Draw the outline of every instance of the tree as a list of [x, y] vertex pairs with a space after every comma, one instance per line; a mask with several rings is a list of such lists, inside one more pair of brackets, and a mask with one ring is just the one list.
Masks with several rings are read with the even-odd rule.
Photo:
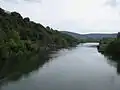
[[24, 18], [25, 23], [26, 22], [30, 22], [30, 20], [27, 16], [26, 18]]
[[5, 11], [1, 8], [0, 9], [0, 15], [4, 16], [5, 15], [6, 15]]
[[19, 13], [15, 12], [11, 12], [11, 16], [13, 16], [19, 19], [23, 19], [21, 15]]

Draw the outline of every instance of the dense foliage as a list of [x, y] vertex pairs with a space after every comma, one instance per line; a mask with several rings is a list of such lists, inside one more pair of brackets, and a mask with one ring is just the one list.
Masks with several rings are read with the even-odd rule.
[[60, 33], [60, 32], [49, 27], [45, 27], [38, 23], [31, 21], [30, 20], [28, 17], [24, 18], [18, 13], [16, 12], [8, 12], [0, 8], [0, 57], [4, 59], [5, 58], [7, 58], [13, 55], [18, 55], [24, 53], [28, 53], [36, 51], [38, 51], [42, 48], [47, 48], [45, 49], [54, 48], [64, 48], [75, 45], [79, 43], [79, 41], [71, 36], [64, 34]]
[[106, 55], [117, 56], [119, 56], [120, 54], [120, 34], [119, 32], [116, 38], [109, 39], [103, 40], [105, 39], [101, 40], [101, 41], [99, 45], [99, 51]]
[[110, 42], [107, 46], [105, 51], [107, 54], [114, 55], [120, 55], [120, 39], [115, 39], [115, 40]]
[[99, 52], [104, 53], [106, 49], [107, 46], [113, 41], [114, 41], [115, 38], [103, 38], [103, 39], [99, 41], [98, 51], [101, 51]]

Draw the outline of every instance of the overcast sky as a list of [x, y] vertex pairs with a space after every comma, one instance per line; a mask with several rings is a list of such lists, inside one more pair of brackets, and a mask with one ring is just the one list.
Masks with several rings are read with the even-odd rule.
[[27, 16], [31, 18], [31, 20], [33, 20], [42, 24], [45, 26], [47, 26], [47, 25], [53, 28], [53, 29], [57, 29], [63, 31], [69, 31], [81, 33], [94, 33], [98, 32], [105, 33], [117, 32], [120, 31], [120, 0], [0, 0], [0, 7], [1, 7], [9, 11], [16, 11], [22, 14], [22, 16], [26, 17]]

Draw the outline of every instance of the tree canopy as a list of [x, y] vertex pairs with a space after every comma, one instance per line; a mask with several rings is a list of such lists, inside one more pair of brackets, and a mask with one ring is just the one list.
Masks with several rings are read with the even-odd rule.
[[45, 27], [39, 23], [36, 23], [30, 20], [29, 17], [24, 18], [17, 12], [7, 12], [1, 8], [0, 9], [0, 42], [0, 52], [1, 57], [8, 57], [14, 54], [16, 55], [17, 54], [20, 52], [27, 52], [40, 51], [38, 50], [42, 47], [47, 48], [64, 48], [75, 45], [79, 43], [79, 41], [71, 36], [67, 35], [68, 34], [63, 34], [60, 32], [49, 27], [50, 26]]

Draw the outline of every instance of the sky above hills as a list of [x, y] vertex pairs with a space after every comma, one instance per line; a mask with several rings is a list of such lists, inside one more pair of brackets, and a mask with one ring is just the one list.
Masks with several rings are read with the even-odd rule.
[[26, 16], [31, 18], [31, 20], [38, 22], [46, 26], [48, 25], [54, 29], [55, 29], [63, 31], [69, 31], [81, 33], [107, 33], [116, 32], [120, 31], [120, 0], [0, 0], [0, 7], [1, 7], [9, 11], [16, 11], [22, 14], [22, 16], [26, 17]]

